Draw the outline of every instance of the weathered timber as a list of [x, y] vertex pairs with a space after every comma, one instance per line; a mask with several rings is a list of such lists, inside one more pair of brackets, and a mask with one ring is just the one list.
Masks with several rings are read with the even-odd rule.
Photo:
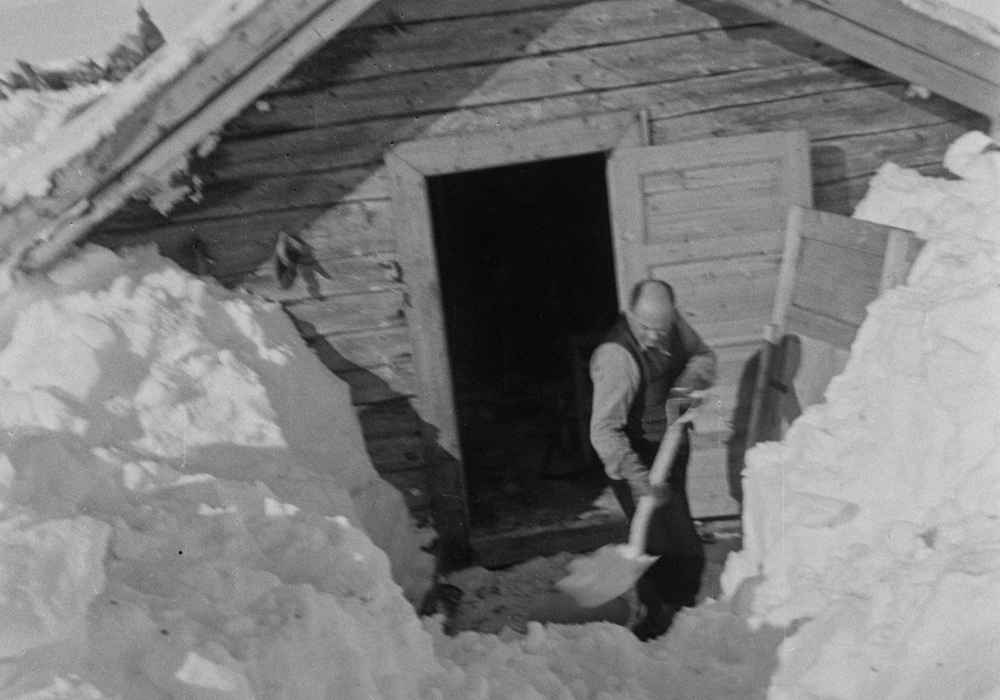
[[[429, 68], [413, 73], [383, 76], [363, 81], [334, 85], [326, 90], [274, 95], [267, 100], [270, 106], [266, 111], [250, 108], [227, 128], [227, 134], [244, 135], [306, 129], [349, 123], [374, 115], [382, 117], [435, 113], [454, 109], [457, 104], [468, 107], [515, 102], [601, 90], [621, 89], [638, 85], [661, 85], [701, 76], [762, 69], [779, 72], [785, 66], [807, 67], [845, 60], [841, 54], [830, 51], [820, 57], [820, 64], [805, 55], [812, 44], [794, 45], [797, 35], [780, 27], [767, 27], [671, 37], [542, 56], [515, 55], [498, 62], [448, 68]], [[730, 44], [735, 37], [748, 45], [745, 54], [733, 55]], [[665, 63], [656, 63], [668, 54], [674, 57]], [[641, 68], [643, 75], [632, 75]]]
[[357, 407], [356, 411], [360, 421], [365, 441], [383, 439], [399, 435], [419, 435], [422, 431], [422, 423], [417, 410], [417, 401], [400, 399], [369, 405], [364, 405]]
[[[101, 139], [52, 177], [59, 183], [45, 198], [25, 203], [0, 219], [0, 238], [9, 256], [24, 258], [20, 265], [28, 269], [42, 269], [145, 186], [149, 179], [164, 175], [177, 165], [178, 154], [186, 153], [256, 97], [264, 87], [283, 76], [302, 58], [336, 33], [370, 5], [373, 0], [309, 0], [305, 2], [277, 0], [261, 5], [211, 46], [199, 47], [203, 56], [194, 60], [174, 79], [154, 88], [139, 104], [127, 107], [114, 125], [114, 138]], [[91, 113], [102, 119], [100, 110], [85, 111], [67, 129], [83, 128]], [[116, 100], [119, 93], [112, 93], [107, 99]]]
[[418, 164], [422, 177], [550, 159], [610, 150], [618, 144], [625, 129], [638, 125], [634, 114], [619, 112], [589, 115], [536, 124], [532, 128], [481, 134], [464, 134], [447, 136], [399, 145], [392, 154], [404, 161]]
[[[562, 9], [579, 20], [590, 22], [613, 21], [620, 13], [642, 19], [640, 13], [653, 13], [662, 12], [663, 5], [670, 5], [659, 0], [601, 0], [590, 2], [583, 0], [492, 0], [488, 3], [471, 3], [467, 0], [438, 0], [414, 3], [410, 0], [383, 0], [360, 17], [352, 26], [360, 27], [377, 26], [392, 28], [399, 31], [405, 30], [409, 24], [474, 16], [489, 16], [550, 9]], [[747, 9], [733, 3], [716, 0], [700, 0], [686, 3], [701, 13], [722, 21], [747, 15]]]
[[[639, 3], [620, 1], [613, 4], [613, 21], [597, 7], [572, 11], [562, 8], [486, 16], [466, 16], [406, 25], [406, 31], [381, 31], [362, 28], [345, 32], [339, 41], [320, 51], [296, 73], [286, 78], [278, 87], [278, 91], [328, 88], [333, 78], [339, 82], [362, 80], [398, 73], [467, 65], [506, 62], [527, 55], [546, 53], [569, 53], [577, 49], [608, 46], [613, 51], [626, 44], [647, 40], [732, 30], [742, 26], [770, 24], [767, 19], [730, 5], [721, 20], [680, 3]], [[338, 65], [336, 73], [318, 67]]]
[[970, 121], [950, 121], [924, 126], [907, 127], [870, 134], [851, 134], [811, 140], [811, 164], [814, 182], [818, 186], [845, 178], [874, 174], [885, 162], [890, 161], [902, 167], [917, 167], [939, 162], [948, 145], [965, 132], [985, 125], [982, 119], [973, 117]]
[[382, 260], [391, 260], [396, 246], [390, 230], [388, 199], [370, 201], [354, 201], [321, 208], [312, 207], [269, 211], [254, 211], [208, 219], [165, 220], [153, 212], [147, 212], [148, 222], [144, 225], [140, 214], [113, 222], [116, 228], [105, 228], [91, 235], [91, 241], [114, 248], [143, 243], [156, 243], [164, 254], [183, 261], [184, 251], [196, 237], [209, 257], [219, 262], [211, 271], [219, 278], [238, 280], [248, 273], [255, 271], [271, 256], [279, 231], [289, 232], [309, 247], [309, 256], [320, 262], [341, 258], [380, 255]]
[[[352, 402], [355, 406], [365, 406], [417, 396], [418, 392], [416, 373], [411, 359], [402, 362], [376, 367], [361, 368], [336, 372], [337, 376], [343, 380], [350, 386]], [[321, 361], [325, 359], [324, 347], [312, 347]]]
[[387, 365], [392, 365], [409, 360], [412, 350], [409, 333], [405, 327], [368, 330], [309, 338], [307, 342], [316, 350], [322, 354], [324, 364], [337, 374], [359, 369], [367, 369]]
[[432, 496], [430, 484], [431, 473], [426, 468], [415, 468], [394, 470], [380, 473], [383, 478], [398, 489], [402, 493], [408, 507], [419, 523], [430, 517], [430, 513]]
[[397, 435], [378, 439], [366, 439], [366, 449], [377, 470], [382, 474], [390, 472], [417, 468], [423, 466], [424, 459], [423, 440], [420, 434]]
[[[1000, 115], [1000, 74], [996, 71], [1000, 60], [1000, 48], [976, 35], [947, 24], [899, 3], [878, 3], [883, 8], [875, 11], [844, 0], [825, 0], [818, 2], [803, 0], [740, 0], [744, 4], [761, 13], [787, 24], [808, 35], [817, 37], [827, 43], [988, 116]], [[996, 29], [989, 31], [996, 40]]]
[[[939, 161], [948, 144], [968, 130], [986, 128], [985, 118], [968, 112], [963, 118], [921, 126], [898, 126], [893, 130], [870, 133], [850, 133], [811, 139], [811, 159], [814, 182], [819, 185], [829, 181], [873, 173], [888, 160], [904, 167], [916, 167]], [[316, 218], [299, 234], [318, 250], [325, 250], [330, 256], [379, 252], [393, 249], [395, 245], [387, 224], [379, 223], [386, 215], [389, 200], [384, 168], [374, 164], [367, 168], [349, 168], [317, 173], [317, 177], [329, 194], [327, 216], [311, 208], [305, 213]], [[177, 221], [190, 221], [194, 227], [184, 227], [184, 231], [197, 231], [201, 225], [223, 221], [228, 217], [250, 216], [257, 214], [283, 216], [272, 209], [280, 204], [265, 197], [216, 198], [218, 216], [208, 216], [200, 205], [192, 207], [190, 213], [173, 212], [168, 220], [151, 211], [144, 202], [137, 203], [122, 215], [117, 215], [103, 224], [97, 234], [121, 230], [172, 228]], [[271, 191], [270, 179], [302, 181], [308, 186], [315, 187], [309, 180], [312, 174], [244, 175], [237, 179], [246, 185], [228, 185], [228, 170], [209, 172], [205, 177], [206, 188], [227, 187], [236, 192], [249, 192], [254, 184], [262, 191]], [[707, 107], [720, 104], [715, 99], [725, 100], [724, 104], [753, 104], [743, 100], [740, 84], [732, 80], [733, 76], [717, 76], [711, 79], [699, 80], [698, 101]], [[769, 72], [754, 70], [741, 75], [743, 79], [752, 74], [765, 91], [757, 96], [768, 101], [819, 92], [821, 86], [794, 73], [780, 72], [782, 89], [771, 94], [762, 85]], [[863, 74], [849, 81], [837, 72], [823, 67], [822, 74], [831, 78], [832, 89], [865, 85]], [[648, 99], [656, 93], [650, 88], [634, 88]], [[656, 110], [661, 116], [667, 108], [678, 109], [674, 101]], [[701, 91], [706, 83], [720, 84], [709, 93]], [[378, 235], [373, 238], [366, 234], [377, 229]], [[376, 223], [370, 228], [363, 225], [373, 219]], [[637, 97], [635, 104], [640, 104], [643, 98]], [[259, 161], [261, 168], [269, 161]]]
[[306, 338], [370, 329], [403, 326], [405, 322], [405, 296], [401, 290], [396, 289], [377, 292], [331, 296], [323, 299], [289, 303], [284, 308], [293, 319], [301, 335]]
[[[211, 178], [220, 180], [300, 174], [307, 171], [328, 171], [332, 163], [346, 168], [379, 162], [382, 148], [422, 136], [473, 132], [501, 126], [511, 128], [561, 116], [570, 116], [649, 105], [652, 120], [684, 119], [701, 128], [697, 136], [710, 136], [713, 130], [729, 127], [728, 121], [743, 112], [726, 113], [726, 109], [752, 111], [758, 103], [777, 115], [790, 96], [823, 99], [817, 95], [838, 94], [849, 88], [868, 88], [878, 77], [890, 83], [893, 79], [880, 73], [872, 76], [867, 69], [848, 63], [843, 71], [814, 67], [807, 71], [799, 64], [777, 72], [748, 70], [731, 74], [609, 90], [594, 90], [572, 95], [538, 97], [532, 101], [483, 105], [472, 99], [458, 111], [447, 115], [423, 114], [416, 117], [385, 118], [383, 113], [365, 123], [311, 129], [224, 142], [205, 164]], [[695, 138], [692, 126], [675, 125], [676, 137], [661, 132], [658, 140]], [[365, 180], [349, 176], [344, 184], [337, 184], [338, 190], [350, 190]], [[962, 115], [951, 113], [937, 118], [937, 123]], [[820, 135], [852, 133], [828, 129]], [[800, 110], [806, 112], [815, 105], [806, 103]], [[785, 118], [803, 120], [802, 113]], [[904, 117], [893, 126], [907, 124]], [[670, 129], [666, 121], [661, 128]]]
[[[865, 195], [874, 173], [866, 173], [858, 176], [829, 181], [814, 188], [814, 207], [820, 210], [843, 215], [848, 215], [852, 214], [856, 205]], [[945, 177], [949, 174], [940, 162], [932, 162], [921, 165], [913, 163], [909, 166], [922, 174], [933, 177]]]
[[347, 124], [377, 116], [381, 118], [416, 116], [449, 111], [459, 104], [464, 108], [597, 92], [610, 110], [649, 105], [653, 116], [661, 117], [731, 104], [746, 104], [835, 89], [895, 80], [877, 69], [836, 53], [819, 63], [794, 51], [774, 49], [767, 56], [759, 52], [728, 60], [726, 70], [705, 75], [705, 66], [690, 59], [671, 64], [672, 75], [637, 84], [622, 77], [605, 77], [608, 72], [596, 62], [580, 63], [588, 54], [581, 51], [576, 63], [560, 63], [553, 57], [524, 57], [507, 63], [431, 70], [337, 85], [324, 91], [279, 95], [269, 98], [267, 111], [249, 108], [227, 126], [227, 133], [243, 137]]
[[331, 260], [319, 260], [315, 270], [307, 268], [297, 276], [290, 287], [283, 289], [277, 280], [273, 267], [269, 265], [262, 266], [239, 281], [240, 287], [261, 297], [276, 301], [288, 302], [319, 298], [349, 293], [402, 289], [399, 264], [393, 255], [365, 255]]
[[935, 96], [927, 100], [905, 98], [905, 85], [891, 84], [886, 86], [847, 89], [751, 105], [742, 105], [709, 110], [673, 118], [652, 120], [654, 139], [657, 143], [717, 136], [754, 133], [770, 129], [782, 130], [795, 128], [806, 129], [811, 140], [858, 134], [869, 134], [937, 124], [949, 121], [960, 123], [981, 121], [981, 117], [961, 106]]
[[135, 202], [101, 227], [102, 231], [128, 229], [140, 225], [168, 221], [172, 224], [197, 221], [256, 212], [272, 212], [295, 208], [331, 207], [345, 200], [352, 190], [350, 177], [356, 173], [334, 172], [309, 173], [304, 175], [288, 174], [278, 177], [235, 178], [226, 180], [214, 178], [206, 182], [204, 193], [197, 201], [187, 200], [178, 204], [167, 217], [153, 216], [145, 202]]

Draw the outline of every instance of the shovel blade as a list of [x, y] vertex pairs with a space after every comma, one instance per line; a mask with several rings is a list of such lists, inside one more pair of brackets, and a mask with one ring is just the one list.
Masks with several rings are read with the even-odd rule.
[[590, 608], [604, 604], [622, 595], [632, 588], [645, 571], [656, 561], [658, 557], [641, 554], [636, 555], [629, 548], [619, 545], [606, 545], [592, 555], [574, 560], [568, 566], [572, 574], [556, 582], [556, 587], [574, 599], [579, 606]]

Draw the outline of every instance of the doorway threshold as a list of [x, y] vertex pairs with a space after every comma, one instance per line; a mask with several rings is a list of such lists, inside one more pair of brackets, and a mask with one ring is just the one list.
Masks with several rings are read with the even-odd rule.
[[561, 552], [578, 553], [592, 551], [606, 544], [625, 542], [628, 530], [625, 516], [606, 483], [587, 481], [538, 480], [522, 489], [476, 489], [477, 499], [472, 508], [471, 542], [475, 563], [486, 568], [498, 568]]
[[580, 553], [590, 552], [608, 544], [625, 542], [629, 530], [624, 514], [620, 512], [598, 512], [589, 517], [538, 525], [524, 525], [504, 531], [482, 532], [472, 531], [471, 543], [475, 564], [488, 569], [505, 567], [539, 557], [550, 556], [561, 552]]

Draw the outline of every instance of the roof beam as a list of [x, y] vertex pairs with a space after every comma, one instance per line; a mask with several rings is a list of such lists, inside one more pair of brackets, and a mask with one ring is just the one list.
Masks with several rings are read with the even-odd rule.
[[[178, 161], [290, 71], [308, 55], [326, 43], [377, 0], [267, 0], [213, 44], [205, 47], [173, 81], [154, 91], [121, 118], [114, 132], [53, 174], [53, 191], [45, 197], [23, 200], [14, 210], [0, 214], [0, 259], [19, 258], [22, 270], [45, 269], [69, 247], [151, 182], [177, 166]], [[86, 119], [86, 110], [77, 119]]]
[[1000, 118], [1000, 48], [986, 40], [896, 2], [876, 2], [862, 3], [855, 0], [738, 0], [742, 5], [842, 51], [994, 119]]

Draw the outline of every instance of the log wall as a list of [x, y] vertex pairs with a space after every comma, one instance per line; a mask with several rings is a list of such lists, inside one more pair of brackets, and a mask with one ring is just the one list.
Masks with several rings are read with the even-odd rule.
[[[755, 132], [805, 129], [810, 137], [815, 208], [849, 215], [878, 166], [887, 160], [938, 175], [945, 146], [969, 128], [988, 128], [984, 117], [940, 98], [910, 99], [904, 82], [730, 3], [711, 0], [389, 0], [379, 4], [226, 126], [216, 150], [194, 167], [203, 184], [200, 201], [184, 202], [165, 218], [138, 202], [107, 222], [91, 238], [112, 247], [154, 239], [169, 256], [268, 298], [281, 301], [324, 363], [350, 384], [373, 461], [381, 473], [403, 490], [415, 512], [426, 513], [431, 489], [420, 449], [419, 400], [406, 315], [406, 271], [400, 265], [391, 230], [391, 208], [383, 163], [384, 154], [400, 143], [429, 136], [516, 128], [549, 120], [626, 109], [649, 109], [653, 144]], [[315, 261], [287, 289], [280, 287], [270, 259], [279, 231], [296, 235], [309, 246]]]

